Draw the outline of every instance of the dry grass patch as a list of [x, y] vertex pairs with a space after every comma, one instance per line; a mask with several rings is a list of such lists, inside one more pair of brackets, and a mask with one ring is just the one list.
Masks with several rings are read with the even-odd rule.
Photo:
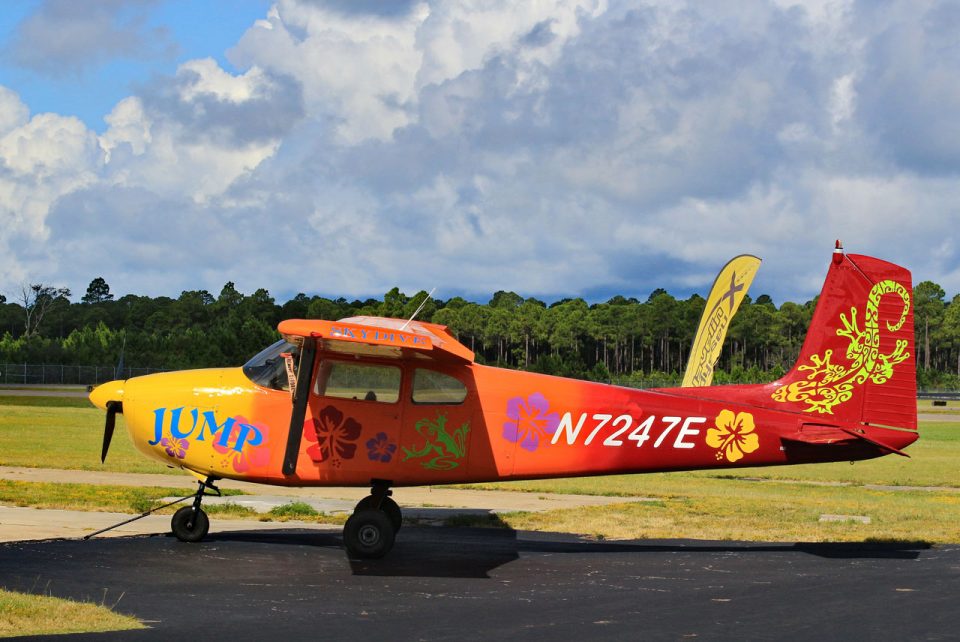
[[148, 628], [135, 618], [118, 614], [103, 606], [51, 597], [21, 594], [0, 589], [0, 637], [118, 631]]
[[[505, 523], [516, 529], [570, 532], [607, 539], [686, 538], [710, 540], [808, 541], [837, 541], [894, 540], [952, 543], [960, 541], [960, 497], [938, 493], [877, 491], [847, 487], [815, 487], [773, 483], [763, 484], [731, 480], [698, 480], [670, 491], [650, 494], [664, 498], [659, 502], [636, 502], [534, 513], [515, 513], [500, 516]], [[855, 521], [820, 522], [820, 516], [826, 514], [870, 517], [869, 525]]]

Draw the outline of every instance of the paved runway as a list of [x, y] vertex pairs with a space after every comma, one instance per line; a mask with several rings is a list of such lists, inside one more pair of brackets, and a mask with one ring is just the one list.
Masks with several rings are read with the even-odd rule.
[[960, 547], [899, 544], [773, 544], [679, 541], [594, 542], [566, 535], [496, 530], [404, 527], [389, 558], [370, 562], [348, 561], [337, 531], [261, 531], [252, 525], [250, 531], [218, 533], [200, 545], [183, 544], [170, 537], [134, 537], [84, 541], [19, 542], [0, 545], [0, 583], [7, 588], [103, 602], [149, 622], [151, 630], [82, 637], [92, 639], [167, 640], [171, 638], [251, 640], [275, 639], [503, 640], [660, 639], [851, 640], [957, 639], [960, 629]]

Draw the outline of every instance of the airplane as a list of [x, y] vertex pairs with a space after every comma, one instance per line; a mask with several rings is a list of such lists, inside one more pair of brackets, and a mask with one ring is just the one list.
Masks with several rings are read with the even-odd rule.
[[214, 482], [223, 479], [287, 486], [370, 486], [371, 493], [359, 502], [343, 528], [344, 545], [352, 558], [379, 558], [390, 552], [403, 519], [392, 489], [411, 486], [861, 460], [902, 452], [918, 438], [911, 275], [905, 268], [871, 257], [844, 253], [838, 242], [804, 343], [794, 368], [770, 384], [638, 389], [485, 366], [442, 325], [421, 321], [363, 316], [337, 320], [284, 319], [277, 327], [282, 338], [239, 367], [160, 373], [101, 384], [90, 393], [91, 402], [107, 412], [101, 459], [106, 457], [118, 413], [123, 413], [133, 445], [145, 455], [193, 474], [199, 481], [192, 505], [182, 507], [172, 516], [171, 531], [180, 541], [197, 542], [206, 536], [210, 522], [201, 505], [206, 492], [219, 492]]

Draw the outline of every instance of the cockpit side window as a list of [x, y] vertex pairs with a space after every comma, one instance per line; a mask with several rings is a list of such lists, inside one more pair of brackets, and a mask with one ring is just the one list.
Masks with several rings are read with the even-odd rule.
[[321, 364], [314, 386], [313, 394], [329, 397], [388, 403], [396, 403], [399, 398], [401, 379], [401, 368], [384, 365], [324, 360]]
[[293, 369], [295, 373], [298, 367], [300, 351], [300, 346], [288, 342], [284, 340], [280, 340], [263, 350], [248, 361], [242, 368], [245, 375], [256, 384], [271, 389], [289, 391], [289, 378], [287, 374], [285, 355], [290, 355], [293, 360]]
[[417, 368], [414, 373], [412, 393], [412, 399], [414, 403], [423, 404], [461, 404], [467, 396], [467, 388], [462, 382], [451, 376], [432, 370]]

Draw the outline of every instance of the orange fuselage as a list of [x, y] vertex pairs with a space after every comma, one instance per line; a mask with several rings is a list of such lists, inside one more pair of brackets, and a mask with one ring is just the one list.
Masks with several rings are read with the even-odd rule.
[[[776, 385], [645, 391], [471, 364], [441, 365], [412, 360], [373, 360], [364, 361], [401, 370], [398, 400], [390, 401], [310, 394], [296, 475], [283, 476], [281, 466], [291, 415], [290, 392], [260, 387], [246, 378], [240, 368], [200, 370], [151, 375], [120, 382], [128, 431], [136, 447], [148, 456], [202, 475], [293, 486], [368, 485], [372, 479], [390, 480], [395, 486], [657, 471], [860, 459], [883, 454], [863, 443], [826, 450], [784, 446], [783, 437], [799, 432], [814, 419], [791, 408], [777, 409], [770, 396]], [[442, 373], [464, 383], [466, 398], [456, 403], [415, 403], [411, 400], [414, 371], [426, 369]], [[916, 432], [872, 428], [872, 435], [900, 449], [916, 440]], [[342, 356], [319, 354], [319, 361], [338, 361]]]

